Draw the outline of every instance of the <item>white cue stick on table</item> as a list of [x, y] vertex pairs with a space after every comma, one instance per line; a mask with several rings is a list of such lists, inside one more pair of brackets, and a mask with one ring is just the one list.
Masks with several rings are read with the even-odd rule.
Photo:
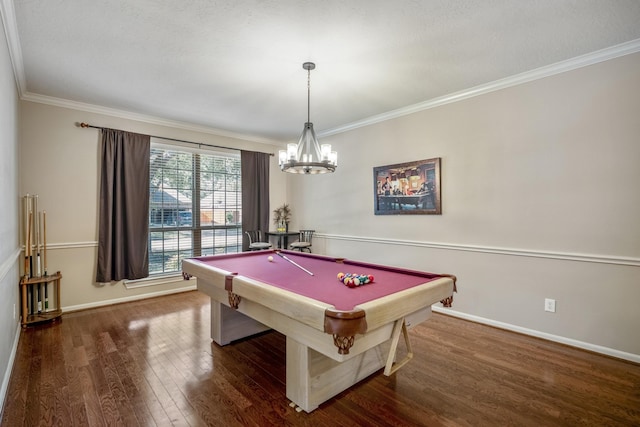
[[307, 273], [312, 276], [315, 274], [311, 272], [298, 264], [284, 255], [277, 251], [275, 253], [279, 256], [286, 260], [294, 265]]

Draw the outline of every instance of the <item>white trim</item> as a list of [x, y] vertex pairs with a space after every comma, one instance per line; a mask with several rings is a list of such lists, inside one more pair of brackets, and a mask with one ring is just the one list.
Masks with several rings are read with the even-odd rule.
[[[344, 132], [454, 102], [562, 73], [640, 51], [640, 38], [623, 43], [570, 59], [453, 93], [381, 114], [334, 128], [317, 132], [320, 138]], [[240, 134], [224, 130], [177, 121], [96, 105], [31, 93], [26, 91], [26, 81], [23, 62], [13, 4], [12, 0], [0, 0], [0, 6], [12, 64], [20, 98], [23, 100], [128, 119], [147, 123], [244, 140], [277, 145], [284, 142], [251, 135]]]
[[404, 246], [408, 246], [449, 250], [519, 256], [581, 262], [597, 263], [621, 265], [640, 267], [640, 258], [627, 257], [610, 255], [542, 251], [529, 249], [507, 248], [461, 244], [432, 242], [427, 242], [395, 239], [351, 236], [325, 234], [317, 233], [314, 237], [324, 238], [330, 240], [339, 240]]
[[[93, 248], [98, 246], [98, 241], [88, 241], [86, 242], [76, 242], [54, 243], [48, 243], [46, 247], [48, 251], [49, 250], [69, 249], [84, 248]], [[24, 244], [21, 248], [21, 251], [24, 251]]]
[[[640, 258], [601, 254], [592, 254], [565, 252], [544, 251], [520, 248], [510, 248], [474, 245], [440, 242], [431, 242], [407, 240], [384, 238], [341, 235], [317, 233], [313, 236], [330, 240], [337, 240], [405, 246], [472, 252], [551, 259], [559, 260], [631, 266], [640, 267]], [[87, 247], [97, 247], [98, 242], [74, 242], [47, 244], [47, 250], [82, 248]]]
[[10, 58], [12, 65], [17, 88], [20, 97], [26, 91], [26, 79], [24, 69], [24, 64], [19, 37], [19, 33], [17, 29], [17, 22], [15, 16], [15, 10], [12, 0], [0, 0], [0, 15], [1, 15], [8, 46]]
[[19, 321], [17, 324], [17, 329], [14, 336], [14, 340], [4, 375], [2, 384], [0, 388], [0, 420], [2, 419], [6, 396], [14, 363], [20, 336], [21, 330], [21, 326]]
[[107, 306], [122, 303], [146, 299], [188, 291], [197, 290], [197, 284], [192, 284], [194, 285], [179, 288], [137, 295], [126, 297], [100, 301], [72, 306], [62, 307], [62, 311], [63, 313]]
[[494, 81], [412, 105], [404, 107], [341, 126], [316, 133], [319, 137], [324, 137], [341, 133], [429, 109], [471, 98], [477, 96], [559, 74], [619, 57], [635, 53], [640, 51], [640, 38], [614, 46], [593, 52], [570, 59]]
[[5, 277], [8, 273], [15, 265], [21, 252], [19, 247], [14, 253], [14, 254], [7, 257], [5, 261], [0, 265], [0, 282], [4, 280]]
[[481, 324], [492, 326], [497, 328], [511, 331], [574, 347], [593, 352], [629, 361], [640, 364], [640, 355], [621, 351], [614, 349], [585, 342], [534, 330], [513, 325], [460, 312], [435, 305], [431, 308], [435, 312], [459, 318]]
[[[197, 125], [186, 122], [167, 119], [154, 116], [131, 112], [97, 105], [59, 98], [27, 92], [21, 94], [21, 100], [55, 106], [65, 108], [94, 113], [152, 124], [202, 133], [260, 143], [281, 145], [281, 141], [260, 137], [253, 135], [242, 134], [210, 127]], [[203, 145], [207, 142], [203, 140]]]
[[189, 279], [185, 280], [180, 272], [169, 274], [159, 276], [154, 276], [141, 279], [131, 280], [123, 280], [123, 283], [126, 289], [133, 289], [166, 284], [171, 283], [186, 281], [194, 279], [193, 277]]
[[88, 241], [86, 242], [76, 242], [56, 243], [47, 245], [47, 250], [65, 249], [88, 248], [98, 247], [98, 241]]

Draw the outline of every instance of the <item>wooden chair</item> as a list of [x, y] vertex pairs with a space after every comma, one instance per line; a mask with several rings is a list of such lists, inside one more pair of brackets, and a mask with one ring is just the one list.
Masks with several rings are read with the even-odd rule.
[[289, 246], [291, 250], [298, 250], [301, 252], [307, 250], [310, 254], [311, 252], [312, 241], [314, 230], [300, 230], [299, 239], [298, 241], [293, 243]]
[[249, 242], [249, 250], [253, 251], [258, 250], [262, 250], [269, 249], [272, 247], [271, 243], [264, 241], [263, 234], [261, 230], [252, 230], [244, 232], [248, 236]]

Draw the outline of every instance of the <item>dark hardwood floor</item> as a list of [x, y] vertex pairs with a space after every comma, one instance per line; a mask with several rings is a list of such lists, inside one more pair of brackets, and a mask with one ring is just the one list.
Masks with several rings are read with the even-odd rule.
[[21, 336], [2, 417], [2, 426], [91, 426], [114, 425], [133, 426], [204, 425], [227, 426], [421, 426], [575, 426], [640, 426], [640, 366], [588, 352], [438, 314], [410, 332], [415, 358], [390, 378], [378, 372], [308, 414], [291, 408], [285, 394], [285, 337], [273, 331], [220, 348], [209, 340], [209, 298], [196, 291], [67, 314], [58, 322], [24, 329]]

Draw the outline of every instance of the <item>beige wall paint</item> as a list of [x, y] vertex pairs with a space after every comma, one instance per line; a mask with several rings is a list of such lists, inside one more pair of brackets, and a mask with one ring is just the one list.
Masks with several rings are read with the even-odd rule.
[[[640, 322], [636, 301], [640, 300], [640, 193], [634, 187], [640, 180], [639, 126], [635, 118], [640, 106], [640, 55], [635, 54], [322, 139], [338, 148], [340, 164], [336, 174], [317, 176], [292, 176], [278, 173], [276, 157], [272, 160], [271, 207], [290, 201], [294, 212], [292, 228], [315, 228], [320, 235], [314, 239], [314, 251], [370, 261], [457, 274], [460, 288], [453, 307], [455, 313], [524, 328], [640, 357], [640, 343], [634, 329]], [[264, 149], [262, 145], [109, 116], [29, 102], [21, 102], [21, 195], [27, 192], [40, 194], [40, 207], [47, 210], [50, 250], [50, 268], [63, 271], [63, 308], [115, 301], [183, 286], [179, 283], [127, 291], [121, 283], [97, 288], [93, 282], [95, 262], [98, 131], [75, 128], [74, 122], [86, 121], [101, 126], [250, 149]], [[374, 216], [372, 167], [442, 156], [443, 216]], [[543, 312], [544, 297], [557, 299], [557, 314]]]
[[[333, 145], [339, 153], [339, 167], [334, 175], [290, 177], [290, 202], [305, 223], [299, 225], [316, 229], [321, 235], [314, 239], [314, 248], [329, 254], [458, 275], [460, 292], [456, 295], [453, 310], [461, 313], [611, 349], [640, 356], [640, 341], [638, 337], [640, 289], [640, 166], [640, 54], [634, 54], [321, 139]], [[373, 167], [434, 157], [442, 157], [442, 216], [375, 216], [373, 212]], [[544, 312], [544, 297], [557, 299], [557, 313]]]
[[[194, 284], [177, 279], [172, 283], [126, 290], [122, 282], [99, 286], [94, 282], [97, 251], [97, 204], [99, 164], [99, 131], [95, 129], [81, 129], [74, 124], [85, 121], [93, 125], [121, 129], [135, 132], [235, 148], [277, 153], [278, 147], [254, 142], [218, 136], [73, 109], [23, 101], [21, 105], [21, 131], [20, 194], [39, 194], [39, 209], [47, 211], [48, 270], [53, 271], [61, 270], [63, 276], [61, 302], [64, 310], [87, 307], [186, 288]], [[278, 171], [277, 156], [273, 156], [271, 167], [271, 205], [275, 206], [284, 202], [286, 194], [286, 178]]]

